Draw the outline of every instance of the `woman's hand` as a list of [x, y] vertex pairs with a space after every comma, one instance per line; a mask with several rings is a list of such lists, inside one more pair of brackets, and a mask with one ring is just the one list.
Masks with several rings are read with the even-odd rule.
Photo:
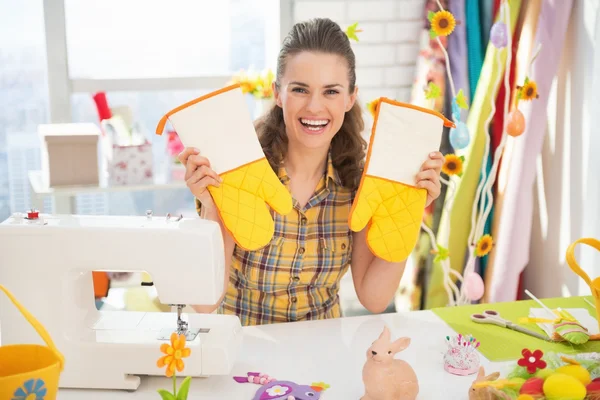
[[427, 207], [437, 198], [438, 198], [441, 192], [441, 187], [440, 176], [441, 170], [444, 160], [443, 154], [439, 152], [430, 153], [429, 157], [423, 164], [420, 171], [416, 176], [416, 187], [426, 189], [428, 193], [427, 197], [426, 206]]
[[201, 156], [199, 150], [192, 148], [185, 148], [178, 156], [179, 161], [186, 167], [185, 179], [187, 186], [195, 197], [202, 203], [202, 206], [208, 210], [214, 210], [215, 205], [210, 194], [206, 188], [210, 185], [219, 187], [222, 180], [210, 167], [210, 161], [205, 157]]

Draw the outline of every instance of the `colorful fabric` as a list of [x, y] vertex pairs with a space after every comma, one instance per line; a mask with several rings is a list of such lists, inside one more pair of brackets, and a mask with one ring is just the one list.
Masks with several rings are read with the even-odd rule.
[[503, 211], [499, 221], [498, 235], [495, 239], [495, 265], [489, 289], [489, 301], [494, 302], [515, 300], [520, 275], [529, 261], [529, 254], [533, 213], [534, 182], [536, 178], [536, 160], [541, 151], [546, 131], [547, 120], [546, 109], [552, 83], [557, 71], [566, 34], [573, 0], [549, 0], [543, 2], [535, 36], [535, 43], [539, 43], [543, 48], [532, 67], [529, 79], [535, 81], [538, 87], [539, 99], [527, 102], [521, 100], [519, 107], [525, 117], [526, 125], [524, 133], [515, 140], [510, 164], [503, 163], [501, 171], [506, 168], [506, 185]]
[[[467, 251], [468, 239], [471, 226], [471, 213], [477, 187], [481, 174], [481, 166], [485, 145], [485, 135], [489, 134], [484, 129], [485, 123], [492, 110], [491, 103], [495, 101], [498, 88], [494, 84], [499, 74], [503, 74], [505, 68], [496, 66], [496, 55], [498, 51], [491, 43], [487, 48], [486, 56], [480, 79], [472, 102], [467, 125], [472, 137], [469, 146], [463, 150], [465, 157], [462, 177], [451, 177], [456, 189], [452, 209], [448, 212], [443, 209], [437, 238], [439, 243], [448, 243], [451, 268], [462, 274], [465, 260], [468, 256]], [[444, 277], [441, 263], [437, 262], [434, 266], [428, 290], [426, 309], [448, 305], [448, 296], [443, 284]], [[514, 30], [521, 6], [521, 0], [512, 0], [510, 4], [511, 23], [508, 28], [511, 35]], [[499, 57], [501, 65], [506, 64], [506, 51], [502, 51]]]
[[[461, 21], [455, 28], [454, 32], [448, 37], [448, 52], [450, 63], [450, 68], [456, 91], [462, 89], [469, 105], [471, 101], [470, 93], [468, 57], [465, 6], [465, 0], [448, 0], [448, 10], [455, 16], [456, 20]], [[468, 116], [468, 110], [461, 110], [463, 119]]]
[[[218, 313], [238, 315], [243, 326], [340, 317], [341, 311], [338, 294], [340, 281], [350, 265], [352, 246], [352, 234], [348, 226], [348, 219], [355, 193], [343, 187], [329, 157], [327, 170], [317, 186], [314, 194], [303, 209], [294, 198], [293, 211], [285, 216], [271, 212], [275, 225], [273, 240], [265, 247], [255, 251], [248, 251], [236, 246], [233, 254], [228, 288], [223, 302], [218, 309]], [[282, 165], [278, 172], [279, 180], [289, 189], [289, 177]], [[198, 214], [200, 206], [196, 201]]]

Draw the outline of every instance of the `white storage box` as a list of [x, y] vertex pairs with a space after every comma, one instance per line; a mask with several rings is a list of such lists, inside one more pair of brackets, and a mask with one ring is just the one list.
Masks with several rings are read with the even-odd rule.
[[99, 167], [98, 150], [100, 130], [97, 125], [90, 123], [66, 123], [64, 124], [43, 124], [38, 126], [38, 134], [40, 135], [42, 148], [41, 152], [42, 170], [44, 181], [51, 187], [62, 186], [99, 185]]

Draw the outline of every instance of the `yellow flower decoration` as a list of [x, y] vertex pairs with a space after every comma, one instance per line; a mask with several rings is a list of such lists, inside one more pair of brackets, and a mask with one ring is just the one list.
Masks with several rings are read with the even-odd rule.
[[452, 13], [446, 10], [442, 10], [434, 13], [432, 12], [429, 13], [428, 18], [430, 22], [431, 28], [430, 33], [430, 37], [434, 38], [438, 36], [447, 36], [451, 34], [454, 30], [456, 26], [456, 21]]
[[381, 101], [381, 99], [379, 98], [367, 103], [367, 108], [373, 117], [375, 117], [377, 109]]
[[539, 95], [537, 91], [537, 85], [535, 81], [526, 78], [523, 86], [517, 86], [518, 92], [518, 99], [528, 101], [539, 98]]
[[177, 369], [178, 373], [184, 370], [184, 363], [183, 358], [189, 357], [191, 353], [191, 349], [186, 347], [186, 339], [185, 335], [177, 335], [174, 331], [171, 335], [170, 340], [171, 344], [165, 343], [161, 344], [160, 351], [165, 354], [165, 355], [158, 359], [157, 365], [160, 369], [166, 366], [166, 377], [172, 377]]
[[250, 94], [259, 99], [268, 99], [273, 97], [272, 84], [274, 80], [274, 74], [269, 68], [261, 73], [253, 72], [240, 71], [233, 76], [229, 83], [230, 84], [239, 84], [243, 93], [246, 94]]
[[444, 163], [442, 167], [442, 172], [449, 176], [455, 175], [462, 176], [464, 158], [463, 156], [459, 157], [454, 154], [447, 154], [444, 158]]
[[488, 254], [491, 250], [493, 246], [493, 240], [491, 236], [492, 235], [486, 234], [478, 241], [475, 251], [476, 256], [478, 257], [482, 257]]

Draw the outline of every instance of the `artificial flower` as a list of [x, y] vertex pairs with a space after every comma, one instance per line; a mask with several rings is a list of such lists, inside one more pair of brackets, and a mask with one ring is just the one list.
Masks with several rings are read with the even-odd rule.
[[523, 86], [517, 86], [517, 99], [522, 100], [528, 101], [539, 98], [539, 95], [537, 91], [537, 85], [535, 81], [531, 80], [526, 76]]
[[444, 163], [442, 167], [442, 172], [449, 176], [454, 175], [461, 176], [463, 167], [464, 158], [463, 156], [459, 157], [454, 154], [447, 154], [444, 158]]
[[253, 71], [247, 72], [243, 70], [234, 75], [229, 83], [230, 84], [239, 84], [241, 89], [244, 94], [250, 94], [255, 97], [261, 99], [269, 99], [273, 97], [273, 93], [272, 84], [274, 80], [274, 74], [269, 68], [261, 73], [258, 73]]
[[542, 369], [546, 368], [546, 363], [543, 359], [542, 361], [543, 353], [540, 349], [536, 350], [532, 353], [529, 349], [523, 349], [522, 352], [523, 358], [519, 359], [517, 363], [519, 366], [526, 367], [529, 374], [534, 374], [538, 369]]
[[488, 254], [491, 250], [493, 246], [493, 240], [491, 236], [492, 235], [487, 234], [483, 236], [482, 236], [477, 243], [477, 245], [475, 251], [476, 256], [481, 257], [482, 257]]
[[431, 26], [431, 31], [430, 33], [432, 37], [442, 36], [442, 37], [450, 35], [453, 31], [456, 25], [456, 21], [453, 14], [446, 10], [442, 10], [437, 12], [429, 14], [429, 19]]
[[432, 81], [431, 81], [425, 89], [425, 98], [428, 99], [437, 99], [441, 94], [441, 90], [439, 86], [437, 85]]
[[330, 386], [324, 382], [314, 382], [311, 384], [311, 388], [316, 391], [319, 392], [323, 391], [331, 387]]
[[274, 386], [266, 390], [267, 394], [272, 397], [285, 395], [290, 389], [288, 387], [277, 385]]
[[437, 246], [437, 250], [431, 250], [431, 253], [436, 255], [436, 256], [433, 261], [437, 263], [447, 259], [449, 256], [449, 250], [446, 248], [438, 244]]
[[375, 117], [377, 109], [381, 101], [381, 99], [379, 98], [367, 103], [367, 108], [373, 117]]
[[189, 357], [191, 353], [191, 349], [186, 347], [186, 336], [182, 334], [178, 335], [174, 332], [172, 332], [170, 340], [171, 344], [165, 343], [161, 344], [160, 351], [165, 354], [165, 355], [158, 359], [157, 365], [160, 369], [166, 366], [166, 376], [171, 378], [174, 374], [176, 369], [180, 372], [184, 370], [184, 363], [183, 358]]
[[43, 400], [47, 393], [47, 389], [45, 383], [42, 379], [31, 379], [26, 381], [25, 381], [21, 387], [17, 388], [13, 395], [12, 400]]
[[348, 27], [345, 32], [349, 39], [354, 40], [357, 42], [359, 41], [358, 37], [357, 37], [356, 33], [362, 32], [362, 29], [358, 29], [358, 22], [356, 22]]

